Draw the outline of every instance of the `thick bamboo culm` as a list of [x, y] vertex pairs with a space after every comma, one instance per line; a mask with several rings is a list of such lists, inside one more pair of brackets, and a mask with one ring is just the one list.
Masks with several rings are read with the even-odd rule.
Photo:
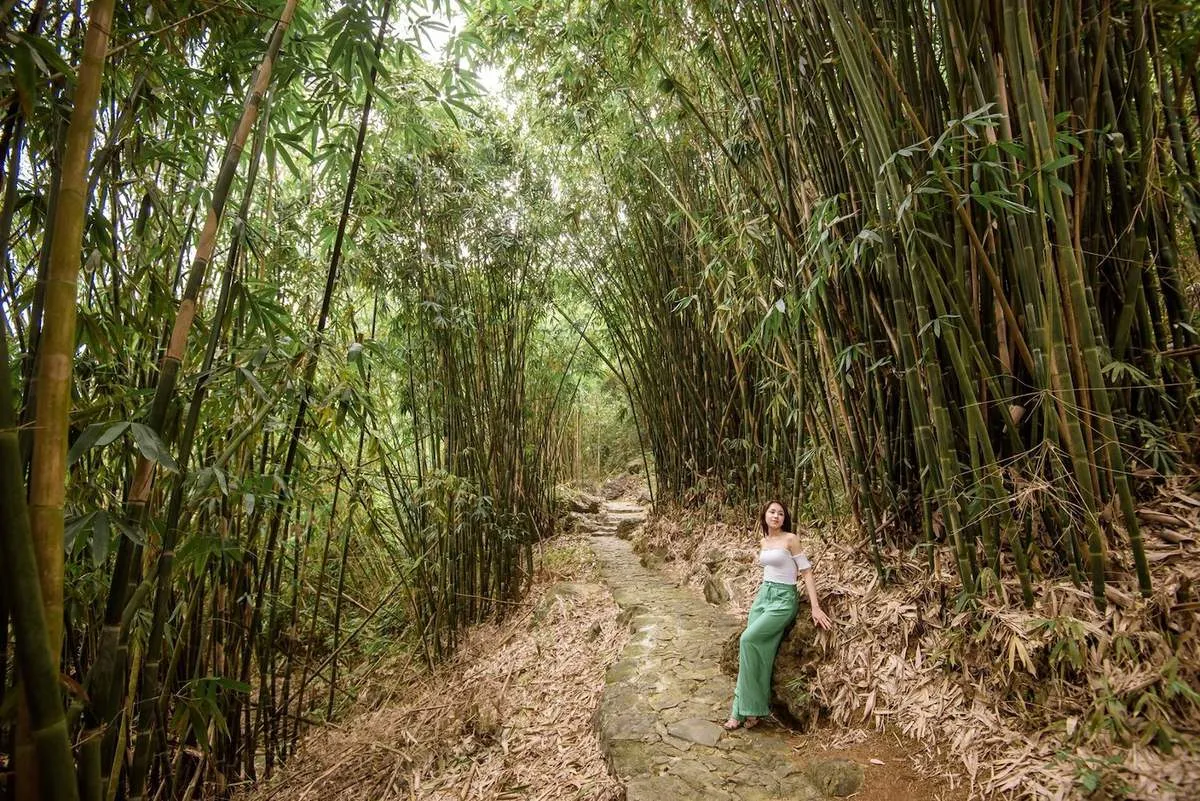
[[[35, 553], [44, 613], [45, 636], [51, 656], [60, 653], [63, 636], [65, 557], [64, 535], [70, 412], [72, 405], [72, 378], [76, 341], [77, 297], [86, 219], [88, 169], [114, 11], [114, 0], [97, 0], [88, 5], [87, 29], [77, 74], [53, 222], [45, 233], [43, 248], [48, 255], [44, 275], [44, 314], [33, 394], [35, 417], [28, 492], [28, 524]], [[23, 800], [75, 797], [76, 787], [63, 790], [63, 775], [46, 776], [34, 772], [28, 758], [31, 743], [24, 732], [25, 710], [22, 705], [14, 758], [25, 778], [17, 785], [16, 798]], [[41, 762], [46, 732], [33, 732], [33, 744]], [[10, 480], [24, 474], [19, 464], [5, 464], [4, 471], [17, 470]], [[60, 773], [65, 766], [59, 762], [53, 770]], [[90, 786], [86, 777], [80, 786]]]

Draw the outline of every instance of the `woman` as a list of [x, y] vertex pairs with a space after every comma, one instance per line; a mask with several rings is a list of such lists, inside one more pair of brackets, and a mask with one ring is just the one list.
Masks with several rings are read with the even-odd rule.
[[764, 569], [763, 581], [749, 613], [748, 624], [740, 639], [738, 673], [731, 716], [724, 725], [724, 729], [753, 728], [761, 718], [770, 714], [768, 706], [774, 658], [784, 631], [796, 616], [798, 605], [796, 585], [797, 574], [803, 574], [814, 624], [823, 629], [831, 628], [832, 622], [820, 607], [809, 561], [801, 551], [799, 540], [791, 530], [792, 525], [789, 511], [782, 502], [773, 500], [766, 505], [760, 517], [760, 524], [764, 535], [761, 541], [759, 560]]

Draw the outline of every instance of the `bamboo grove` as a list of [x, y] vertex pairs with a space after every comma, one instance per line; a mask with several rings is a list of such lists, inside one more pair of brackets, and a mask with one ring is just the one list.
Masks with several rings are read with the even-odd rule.
[[[507, 609], [526, 586], [535, 542], [553, 529], [557, 482], [625, 465], [640, 448], [660, 499], [685, 503], [795, 498], [809, 517], [853, 516], [883, 578], [907, 552], [956, 574], [965, 599], [1013, 575], [1028, 606], [1042, 577], [1068, 576], [1104, 603], [1152, 589], [1138, 511], [1161, 478], [1196, 462], [1200, 91], [1200, 10], [1190, 1], [824, 0], [580, 2], [576, 0], [168, 2], [0, 2], [4, 92], [0, 126], [0, 532], [4, 591], [0, 593], [0, 796], [13, 799], [222, 798], [278, 769], [309, 724], [333, 717], [394, 644], [432, 664], [452, 651], [464, 626]], [[481, 47], [510, 64], [526, 98], [510, 114], [489, 106], [467, 65]], [[458, 34], [437, 20], [468, 21]]]
[[[0, 7], [6, 29], [0, 227], [4, 275], [0, 301], [0, 486], [4, 592], [0, 594], [0, 753], [6, 754], [0, 797], [15, 799], [219, 798], [273, 772], [293, 751], [306, 725], [336, 715], [394, 643], [433, 663], [450, 652], [462, 627], [508, 609], [529, 579], [532, 549], [552, 528], [554, 500], [573, 397], [531, 357], [566, 365], [578, 338], [545, 335], [559, 222], [539, 154], [479, 101], [473, 75], [455, 65], [464, 45], [436, 20], [449, 6], [413, 7], [389, 0], [80, 4], [21, 0]], [[423, 59], [420, 47], [441, 36], [444, 59], [437, 65]]]
[[1198, 11], [1193, 5], [1095, 1], [862, 3], [839, 0], [771, 0], [762, 3], [492, 4], [485, 17], [499, 47], [519, 45], [538, 64], [525, 81], [571, 111], [550, 121], [548, 135], [579, 140], [617, 201], [595, 219], [608, 261], [595, 282], [597, 296], [641, 393], [637, 399], [664, 493], [707, 483], [755, 499], [778, 485], [815, 508], [847, 504], [886, 575], [883, 554], [918, 546], [930, 564], [948, 557], [969, 594], [1000, 573], [1019, 575], [1027, 605], [1037, 576], [1068, 574], [1091, 590], [1099, 607], [1121, 584], [1152, 590], [1138, 522], [1139, 494], [1195, 457], [1197, 347], [1195, 285], [1200, 231], [1197, 213]]

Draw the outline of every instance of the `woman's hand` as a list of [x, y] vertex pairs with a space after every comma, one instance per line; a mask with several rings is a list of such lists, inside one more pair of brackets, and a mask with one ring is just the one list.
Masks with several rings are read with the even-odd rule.
[[814, 605], [812, 608], [812, 617], [814, 624], [818, 627], [829, 631], [833, 625], [831, 620], [820, 607]]

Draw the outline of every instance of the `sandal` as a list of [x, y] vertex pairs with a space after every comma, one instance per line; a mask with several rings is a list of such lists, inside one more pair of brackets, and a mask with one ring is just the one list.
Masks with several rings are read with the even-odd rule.
[[723, 728], [727, 731], [733, 731], [740, 728], [749, 729], [753, 728], [760, 723], [760, 718], [751, 716], [742, 721], [732, 717], [723, 724]]

